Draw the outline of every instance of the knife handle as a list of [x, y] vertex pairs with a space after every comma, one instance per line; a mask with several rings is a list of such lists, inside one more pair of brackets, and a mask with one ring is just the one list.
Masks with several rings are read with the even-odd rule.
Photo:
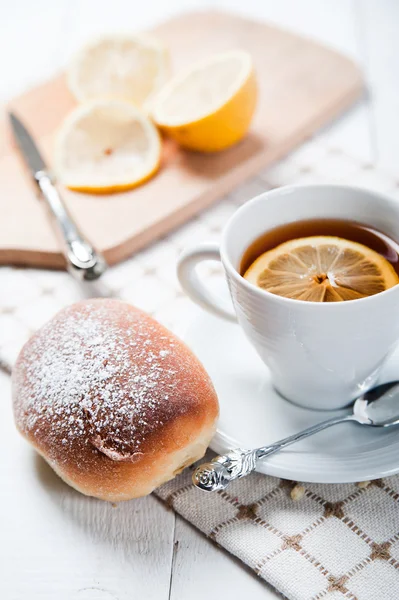
[[46, 171], [39, 171], [35, 173], [35, 179], [41, 191], [55, 226], [67, 264], [68, 271], [75, 277], [80, 280], [93, 280], [98, 279], [107, 268], [106, 261], [102, 255], [98, 253], [78, 229], [52, 180], [50, 174]]

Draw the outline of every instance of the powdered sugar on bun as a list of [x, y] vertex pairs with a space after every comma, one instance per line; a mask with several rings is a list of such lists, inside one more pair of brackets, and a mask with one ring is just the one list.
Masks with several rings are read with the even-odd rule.
[[217, 401], [211, 381], [200, 363], [181, 341], [146, 314], [121, 301], [98, 299], [78, 303], [62, 311], [34, 335], [21, 351], [13, 373], [14, 414], [18, 428], [64, 479], [86, 494], [114, 500], [129, 498], [147, 493], [164, 480], [170, 479], [181, 465], [176, 465], [174, 458], [183, 459], [186, 464], [201, 457], [213, 433], [218, 410]]

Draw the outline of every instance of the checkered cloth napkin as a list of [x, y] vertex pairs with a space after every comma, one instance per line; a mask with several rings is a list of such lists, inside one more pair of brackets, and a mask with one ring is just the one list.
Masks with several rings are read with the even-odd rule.
[[[191, 485], [191, 469], [186, 469], [184, 473], [155, 492], [162, 499], [214, 541], [239, 558], [286, 597], [293, 600], [397, 600], [399, 596], [399, 476], [360, 484], [329, 485], [298, 483], [256, 474], [232, 483], [226, 492], [205, 495]], [[6, 371], [10, 369], [22, 345], [31, 334], [63, 306], [88, 296], [110, 296], [122, 298], [145, 310], [173, 330], [191, 309], [189, 300], [182, 294], [175, 276], [176, 257], [185, 246], [210, 238], [217, 239], [226, 220], [242, 203], [261, 192], [283, 184], [298, 183], [342, 182], [378, 190], [399, 198], [398, 178], [382, 173], [369, 164], [362, 164], [336, 150], [311, 141], [284, 161], [249, 181], [183, 227], [127, 261], [110, 269], [99, 284], [78, 284], [67, 273], [7, 268], [0, 268], [0, 364]], [[202, 276], [211, 278], [220, 276], [215, 268], [204, 264]]]

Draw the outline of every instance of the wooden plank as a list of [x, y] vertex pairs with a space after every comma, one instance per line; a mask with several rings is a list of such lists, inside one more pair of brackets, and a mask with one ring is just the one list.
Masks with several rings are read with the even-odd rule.
[[[244, 141], [231, 150], [212, 156], [181, 152], [171, 143], [166, 145], [164, 165], [159, 174], [145, 185], [133, 191], [108, 197], [96, 197], [64, 191], [65, 198], [73, 215], [88, 236], [104, 253], [109, 263], [114, 264], [179, 224], [223, 195], [241, 181], [290, 150], [352, 103], [359, 94], [362, 86], [360, 74], [351, 61], [315, 43], [267, 25], [220, 13], [209, 12], [181, 16], [157, 28], [156, 32], [171, 49], [176, 67], [181, 67], [203, 56], [237, 46], [247, 48], [254, 57], [260, 88], [259, 107], [250, 133]], [[32, 189], [27, 178], [23, 177], [20, 157], [11, 152], [0, 161], [0, 181], [3, 193], [0, 199], [0, 262], [59, 267], [64, 263], [55, 238], [47, 222], [42, 203], [34, 202]], [[50, 161], [52, 152], [52, 130], [61, 113], [72, 104], [62, 80], [57, 78], [54, 93], [42, 88], [33, 91], [34, 101], [24, 98], [15, 102], [19, 113], [34, 130], [45, 153]], [[52, 108], [43, 111], [44, 105]]]
[[367, 81], [370, 88], [372, 97], [372, 122], [373, 134], [376, 146], [377, 161], [380, 166], [394, 172], [398, 171], [399, 141], [399, 122], [398, 118], [399, 96], [398, 76], [399, 70], [399, 39], [398, 34], [399, 12], [399, 3], [386, 0], [379, 2], [372, 0], [365, 0], [357, 3], [357, 16], [362, 28], [362, 35], [366, 60], [365, 64]]
[[62, 53], [63, 45], [60, 40], [68, 36], [65, 27], [65, 15], [69, 7], [75, 4], [75, 0], [35, 0], [35, 2], [9, 2], [6, 7], [2, 2], [0, 24], [1, 38], [0, 69], [2, 80], [2, 84], [0, 88], [0, 102], [6, 102], [15, 95], [23, 93], [39, 82], [49, 78], [60, 68], [60, 57]]
[[[244, 16], [257, 17], [325, 44], [351, 58], [363, 69], [366, 64], [366, 58], [356, 0], [325, 0], [321, 3], [317, 0], [303, 0], [297, 3], [290, 0], [281, 0], [277, 2], [270, 0], [241, 2], [240, 0], [218, 0], [218, 5], [237, 12]], [[366, 93], [356, 105], [339, 119], [324, 128], [321, 132], [317, 134], [321, 141], [332, 148], [337, 149], [359, 158], [366, 163], [371, 162], [375, 157], [375, 150], [370, 130], [372, 118], [371, 104], [372, 100], [371, 95]]]

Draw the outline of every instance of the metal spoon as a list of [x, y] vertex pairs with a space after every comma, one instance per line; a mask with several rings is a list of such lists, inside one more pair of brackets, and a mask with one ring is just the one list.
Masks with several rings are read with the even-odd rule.
[[259, 461], [279, 451], [283, 448], [339, 423], [353, 421], [362, 425], [377, 427], [391, 427], [399, 424], [399, 381], [391, 381], [377, 386], [361, 395], [354, 403], [352, 412], [327, 420], [273, 444], [250, 450], [238, 448], [230, 451], [223, 455], [215, 457], [211, 462], [200, 465], [192, 475], [193, 484], [202, 490], [209, 492], [225, 489], [231, 481], [245, 476], [254, 471]]

